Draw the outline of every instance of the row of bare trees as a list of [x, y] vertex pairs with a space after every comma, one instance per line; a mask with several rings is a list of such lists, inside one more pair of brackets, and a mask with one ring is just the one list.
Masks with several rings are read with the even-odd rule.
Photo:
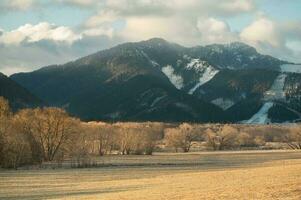
[[290, 126], [279, 126], [275, 125], [267, 126], [254, 126], [221, 124], [199, 125], [194, 125], [183, 123], [177, 127], [169, 128], [165, 129], [165, 137], [164, 137], [167, 146], [174, 148], [177, 153], [180, 148], [183, 152], [187, 152], [190, 150], [193, 141], [205, 142], [208, 148], [214, 150], [239, 149], [245, 147], [260, 147], [264, 146], [267, 142], [274, 143], [279, 143], [286, 144], [288, 148], [295, 149], [301, 149], [301, 126], [294, 125]]
[[79, 161], [94, 156], [101, 156], [114, 153], [124, 155], [134, 154], [139, 155], [143, 154], [150, 155], [158, 148], [170, 147], [176, 151], [190, 152], [193, 142], [205, 143], [208, 149], [217, 150], [235, 149], [245, 147], [256, 147], [263, 146], [267, 143], [284, 143], [288, 148], [295, 149], [301, 149], [301, 126], [281, 126], [273, 125], [259, 126], [212, 124], [193, 124], [183, 123], [179, 125], [158, 123], [111, 123], [93, 122], [85, 123], [75, 118], [69, 116], [64, 110], [57, 108], [47, 108], [25, 109], [15, 113], [11, 112], [8, 101], [0, 96], [0, 166], [17, 168], [18, 166], [28, 164], [39, 164], [43, 162], [62, 161], [67, 158], [75, 159]]
[[16, 168], [21, 165], [32, 164], [39, 164], [43, 162], [63, 161], [64, 159], [69, 158], [79, 161], [85, 160], [92, 156], [102, 156], [106, 154], [116, 153], [124, 155], [133, 154], [142, 154], [151, 155], [155, 148], [158, 140], [162, 139], [163, 135], [163, 123], [117, 123], [113, 124], [97, 122], [84, 123], [75, 118], [69, 116], [64, 110], [57, 108], [47, 108], [25, 109], [13, 114], [10, 110], [8, 101], [0, 96], [0, 166]]
[[91, 122], [82, 124], [82, 128], [85, 133], [85, 142], [88, 143], [87, 148], [89, 153], [93, 154], [97, 154], [100, 156], [112, 153], [113, 151], [123, 155], [136, 154], [142, 154], [151, 155], [155, 148], [158, 140], [162, 139], [163, 131], [163, 124], [159, 123], [117, 123], [113, 124]]

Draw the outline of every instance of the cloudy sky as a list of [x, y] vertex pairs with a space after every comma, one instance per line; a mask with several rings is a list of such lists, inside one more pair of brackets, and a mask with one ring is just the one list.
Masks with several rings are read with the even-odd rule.
[[296, 0], [170, 0], [0, 0], [0, 72], [9, 75], [16, 72], [30, 71], [51, 64], [60, 64], [124, 42], [145, 40], [154, 37], [158, 37], [187, 46], [203, 45], [215, 43], [228, 43], [234, 41], [242, 41], [255, 47], [262, 53], [272, 55], [279, 58], [301, 63], [301, 2]]

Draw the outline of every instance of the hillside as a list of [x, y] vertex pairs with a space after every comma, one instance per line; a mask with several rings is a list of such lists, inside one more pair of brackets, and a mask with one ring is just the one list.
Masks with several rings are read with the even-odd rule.
[[14, 81], [12, 80], [8, 77], [1, 73], [0, 74], [0, 95], [9, 100], [11, 106], [13, 110], [17, 110], [23, 108], [35, 107], [41, 105], [42, 105], [42, 101], [29, 92], [28, 90], [24, 88]]
[[63, 65], [50, 66], [28, 73], [13, 74], [11, 78], [40, 98], [51, 105], [65, 108], [74, 115], [86, 120], [164, 121], [235, 122], [249, 119], [257, 112], [264, 103], [264, 95], [272, 86], [281, 71], [281, 66], [289, 63], [272, 57], [259, 54], [256, 49], [245, 44], [237, 42], [225, 45], [212, 45], [187, 48], [177, 44], [171, 43], [159, 38], [154, 38], [149, 40], [135, 43], [126, 43], [91, 55]]

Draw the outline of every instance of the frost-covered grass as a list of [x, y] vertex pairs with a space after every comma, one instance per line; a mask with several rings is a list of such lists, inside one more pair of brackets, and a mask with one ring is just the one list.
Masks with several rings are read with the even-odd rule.
[[[32, 170], [0, 171], [0, 199], [104, 199], [108, 200], [123, 199], [144, 199], [148, 200], [167, 199], [236, 199], [300, 199], [301, 185], [301, 152], [271, 151], [247, 151], [245, 152], [223, 152], [179, 154], [159, 154], [152, 156], [123, 156], [122, 160], [120, 156], [109, 156], [104, 158], [116, 163], [125, 163], [139, 162], [142, 166], [128, 167], [113, 167], [89, 169]], [[146, 163], [159, 163], [164, 161], [170, 163], [165, 165], [149, 165]]]

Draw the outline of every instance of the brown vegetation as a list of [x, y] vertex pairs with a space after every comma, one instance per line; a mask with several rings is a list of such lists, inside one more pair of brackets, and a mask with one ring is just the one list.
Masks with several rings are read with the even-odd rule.
[[[87, 166], [93, 163], [93, 157], [98, 156], [103, 156], [109, 154], [116, 154], [127, 155], [131, 154], [140, 155], [152, 155], [155, 150], [164, 151], [169, 151], [170, 148], [176, 152], [180, 150], [183, 152], [188, 152], [195, 149], [194, 144], [203, 145], [203, 149], [218, 151], [219, 150], [279, 148], [301, 149], [301, 126], [295, 125], [288, 126], [270, 125], [261, 126], [251, 125], [207, 124], [192, 124], [184, 123], [180, 124], [146, 123], [112, 123], [94, 122], [84, 123], [68, 115], [64, 110], [57, 108], [47, 108], [25, 109], [13, 114], [10, 110], [8, 101], [0, 96], [0, 166], [16, 168], [21, 165], [34, 164], [40, 164], [43, 162], [56, 162], [60, 163], [67, 159], [71, 160], [77, 166]], [[266, 146], [271, 143], [276, 144], [282, 144], [278, 147]]]

